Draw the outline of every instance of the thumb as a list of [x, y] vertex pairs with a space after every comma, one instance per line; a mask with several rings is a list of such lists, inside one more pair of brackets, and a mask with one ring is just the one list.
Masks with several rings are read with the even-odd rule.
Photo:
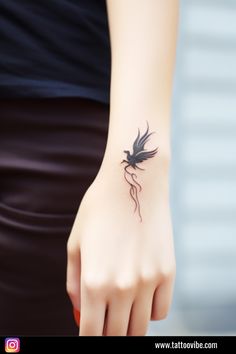
[[81, 292], [80, 280], [81, 278], [81, 258], [80, 249], [74, 247], [70, 245], [69, 241], [68, 243], [67, 250], [67, 279], [66, 284], [67, 292], [74, 308], [77, 312], [80, 310], [81, 296], [80, 292]]

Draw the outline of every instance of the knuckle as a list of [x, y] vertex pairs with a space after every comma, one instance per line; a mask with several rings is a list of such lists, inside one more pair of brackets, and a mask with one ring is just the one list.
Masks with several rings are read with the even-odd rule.
[[103, 293], [107, 290], [108, 286], [108, 283], [104, 278], [100, 277], [96, 274], [92, 275], [91, 274], [86, 276], [83, 279], [83, 286], [86, 292], [91, 294], [96, 293], [96, 295], [100, 295], [98, 294]]
[[145, 270], [141, 272], [140, 277], [140, 283], [144, 285], [152, 284], [152, 283], [156, 282], [157, 276], [156, 272], [153, 270]]
[[175, 265], [171, 265], [163, 267], [160, 270], [160, 278], [163, 280], [173, 280], [175, 277], [176, 272], [176, 268]]
[[115, 282], [114, 287], [115, 293], [119, 294], [120, 296], [125, 295], [129, 293], [130, 293], [134, 292], [137, 286], [137, 282], [135, 278], [128, 279], [128, 278], [126, 279], [121, 279]]

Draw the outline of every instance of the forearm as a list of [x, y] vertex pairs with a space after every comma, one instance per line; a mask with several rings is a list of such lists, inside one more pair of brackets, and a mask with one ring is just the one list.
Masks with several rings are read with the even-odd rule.
[[132, 152], [132, 148], [139, 129], [141, 134], [145, 133], [148, 122], [150, 132], [154, 132], [145, 146], [147, 152], [158, 148], [156, 155], [142, 162], [137, 166], [144, 168], [143, 172], [138, 170], [138, 177], [146, 191], [150, 190], [153, 197], [155, 189], [160, 194], [160, 187], [165, 192], [168, 188], [168, 177], [170, 157], [170, 131], [171, 97], [176, 40], [178, 9], [178, 1], [174, 0], [140, 0], [118, 1], [111, 0], [107, 2], [110, 25], [110, 32], [112, 48], [112, 68], [109, 133], [106, 151], [100, 173], [111, 176], [110, 180], [115, 183], [116, 188], [126, 188], [123, 175], [125, 166], [120, 163], [127, 157], [123, 150]]
[[176, 42], [178, 7], [178, 0], [124, 0], [118, 1], [110, 0], [108, 3], [108, 11], [110, 22], [110, 31], [112, 50], [112, 64], [110, 112], [110, 136], [112, 139], [112, 148], [114, 144], [113, 139], [118, 134], [124, 139], [119, 143], [122, 145], [130, 142], [130, 133], [139, 127], [148, 119], [151, 129], [158, 132], [159, 144], [162, 144], [164, 149], [169, 150], [169, 124], [171, 95]]

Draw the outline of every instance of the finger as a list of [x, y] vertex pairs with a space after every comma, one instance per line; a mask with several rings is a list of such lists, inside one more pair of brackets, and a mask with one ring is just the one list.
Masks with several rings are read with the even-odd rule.
[[165, 319], [167, 315], [170, 308], [171, 303], [173, 294], [173, 287], [174, 283], [172, 279], [168, 279], [163, 282], [156, 290], [154, 294], [152, 308], [151, 320], [160, 320]]
[[111, 301], [108, 306], [108, 307], [105, 330], [104, 331], [104, 335], [109, 336], [126, 336], [128, 328], [130, 315], [132, 304], [132, 299], [130, 299], [122, 298], [122, 294], [121, 297], [117, 297], [111, 300]]
[[81, 288], [80, 284], [81, 274], [81, 256], [80, 251], [79, 249], [75, 250], [74, 247], [72, 250], [69, 245], [68, 247], [67, 256], [67, 281], [66, 288], [67, 286], [67, 291], [72, 302], [73, 306], [76, 310], [80, 310], [80, 301], [81, 293], [80, 295]]
[[132, 307], [128, 331], [128, 335], [131, 336], [143, 336], [146, 334], [148, 327], [149, 321], [151, 316], [152, 304], [153, 295], [153, 291], [151, 291], [143, 290], [134, 302]]
[[102, 336], [103, 332], [105, 318], [106, 308], [106, 303], [100, 300], [98, 296], [96, 299], [96, 292], [91, 292], [84, 288], [82, 284], [81, 301], [81, 306], [80, 329], [80, 336]]

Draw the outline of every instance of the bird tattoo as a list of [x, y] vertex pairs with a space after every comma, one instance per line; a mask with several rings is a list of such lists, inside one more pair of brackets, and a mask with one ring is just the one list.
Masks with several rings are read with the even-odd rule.
[[138, 195], [142, 190], [142, 186], [140, 184], [137, 180], [137, 174], [132, 171], [137, 169], [143, 171], [145, 170], [138, 165], [139, 164], [146, 160], [155, 156], [158, 150], [158, 147], [148, 152], [145, 148], [145, 144], [149, 141], [149, 139], [154, 132], [149, 132], [149, 126], [147, 121], [147, 128], [144, 134], [140, 136], [140, 131], [138, 128], [138, 134], [133, 144], [133, 150], [132, 154], [127, 150], [123, 150], [127, 157], [120, 163], [125, 163], [126, 165], [124, 168], [124, 177], [126, 181], [130, 187], [129, 192], [132, 199], [135, 205], [134, 213], [137, 211], [141, 222], [142, 222], [142, 218], [139, 200]]

